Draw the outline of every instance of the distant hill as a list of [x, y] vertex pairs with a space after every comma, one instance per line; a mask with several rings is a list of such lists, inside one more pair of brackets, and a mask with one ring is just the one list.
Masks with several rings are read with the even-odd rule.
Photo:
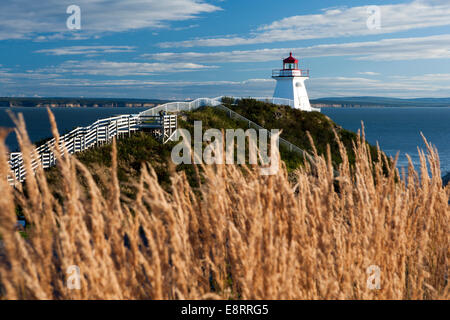
[[[166, 103], [172, 100], [149, 99], [115, 98], [58, 98], [54, 97], [40, 98], [31, 98], [27, 97], [23, 98], [13, 97], [0, 97], [0, 107], [151, 107], [155, 105]], [[360, 97], [330, 97], [315, 99], [311, 99], [311, 105], [318, 107], [450, 107], [450, 98], [427, 98], [405, 99], [364, 96]]]
[[147, 99], [128, 99], [106, 98], [24, 98], [4, 97], [0, 97], [0, 107], [151, 107], [156, 105], [165, 103], [171, 100]]
[[423, 98], [407, 99], [391, 98], [379, 97], [363, 96], [361, 97], [330, 97], [315, 99], [311, 99], [311, 104], [320, 107], [373, 107], [377, 106], [384, 107], [450, 107], [450, 98]]

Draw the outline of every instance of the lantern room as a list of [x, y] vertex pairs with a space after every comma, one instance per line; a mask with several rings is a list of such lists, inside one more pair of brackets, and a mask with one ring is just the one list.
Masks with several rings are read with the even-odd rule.
[[287, 58], [283, 60], [283, 70], [297, 70], [298, 68], [298, 60], [292, 56], [292, 52], [290, 52], [290, 56]]

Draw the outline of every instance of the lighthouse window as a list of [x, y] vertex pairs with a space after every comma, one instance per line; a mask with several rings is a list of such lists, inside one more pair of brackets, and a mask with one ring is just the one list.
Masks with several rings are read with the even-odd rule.
[[284, 69], [290, 69], [288, 70], [297, 69], [297, 64], [293, 63], [285, 63], [284, 65]]

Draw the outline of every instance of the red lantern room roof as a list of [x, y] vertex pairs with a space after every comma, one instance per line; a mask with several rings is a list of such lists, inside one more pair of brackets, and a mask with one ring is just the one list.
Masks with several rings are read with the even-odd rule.
[[290, 56], [282, 61], [284, 62], [282, 63], [298, 63], [298, 60], [292, 56], [292, 52], [290, 52]]

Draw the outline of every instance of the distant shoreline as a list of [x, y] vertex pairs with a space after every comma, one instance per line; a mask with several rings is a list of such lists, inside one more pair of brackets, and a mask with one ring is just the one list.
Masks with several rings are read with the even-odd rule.
[[95, 105], [91, 106], [85, 105], [76, 106], [58, 105], [40, 105], [30, 106], [16, 105], [8, 106], [0, 105], [1, 108], [12, 108], [10, 109], [17, 108], [48, 108], [46, 107], [53, 108], [144, 108], [142, 107], [147, 108], [146, 107], [150, 108], [158, 105], [160, 104], [144, 104], [142, 105], [138, 104], [134, 104], [132, 105], [99, 105], [95, 106]]
[[[27, 105], [6, 105], [0, 104], [0, 108], [12, 108], [10, 109], [19, 108], [62, 108], [131, 108], [129, 109], [138, 108], [151, 108], [164, 103], [105, 103], [107, 104], [84, 105], [62, 104], [49, 104]], [[321, 104], [311, 103], [311, 106], [317, 108], [339, 108], [343, 109], [368, 108], [428, 108], [432, 107], [445, 108], [449, 108], [450, 105], [351, 105]]]
[[10, 98], [4, 97], [0, 99], [0, 107], [13, 108], [19, 107], [40, 108], [102, 108], [121, 107], [138, 108], [140, 107], [149, 108], [171, 101], [169, 100], [147, 99], [107, 99], [97, 98], [99, 99], [91, 98]]
[[319, 108], [349, 108], [347, 109], [354, 108], [429, 108], [431, 107], [446, 108], [450, 107], [450, 105], [430, 105], [424, 106], [426, 105], [347, 105], [343, 106], [339, 105], [333, 105], [317, 104], [311, 103], [311, 106]]
[[[174, 100], [147, 99], [107, 98], [75, 98], [71, 97], [65, 98], [29, 98], [7, 97], [0, 97], [0, 107], [8, 107], [13, 108], [17, 107], [44, 108], [105, 108], [123, 107], [134, 108], [149, 108], [172, 101]], [[407, 99], [374, 97], [331, 97], [329, 98], [310, 99], [311, 105], [318, 108], [374, 108], [397, 107], [450, 107], [450, 98], [427, 98]]]
[[345, 108], [378, 107], [376, 108], [385, 107], [450, 107], [450, 98], [421, 98], [405, 99], [395, 98], [373, 97], [333, 97], [314, 99], [310, 99], [311, 105], [322, 108]]

